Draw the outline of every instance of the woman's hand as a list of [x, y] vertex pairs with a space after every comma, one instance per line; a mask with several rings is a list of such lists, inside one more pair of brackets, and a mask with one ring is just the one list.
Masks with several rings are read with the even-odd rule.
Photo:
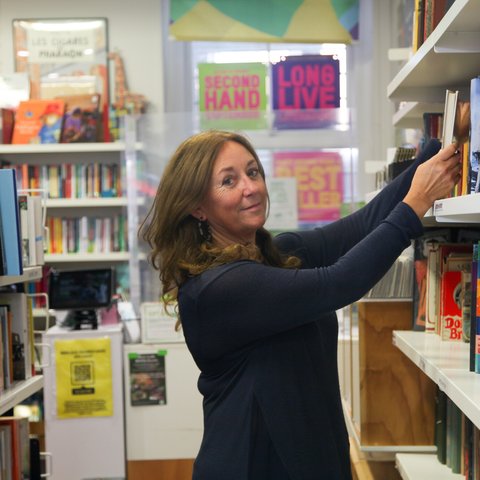
[[461, 157], [457, 150], [457, 144], [451, 144], [441, 150], [430, 159], [419, 166], [416, 171], [409, 190], [403, 201], [409, 205], [417, 214], [421, 219], [429, 209], [433, 205], [434, 201], [449, 196], [455, 184], [459, 182], [461, 178]]

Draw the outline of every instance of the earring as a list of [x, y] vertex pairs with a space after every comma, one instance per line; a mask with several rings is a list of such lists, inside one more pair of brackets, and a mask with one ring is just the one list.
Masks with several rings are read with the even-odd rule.
[[207, 221], [199, 219], [198, 222], [198, 227], [200, 235], [204, 240], [208, 242], [211, 241], [212, 237], [209, 225]]

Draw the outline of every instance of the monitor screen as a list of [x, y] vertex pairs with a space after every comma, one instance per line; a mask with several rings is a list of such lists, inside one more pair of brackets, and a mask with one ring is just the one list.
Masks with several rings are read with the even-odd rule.
[[70, 310], [79, 309], [94, 309], [108, 306], [111, 301], [113, 286], [113, 269], [109, 268], [71, 271], [51, 271], [49, 281], [49, 302], [50, 308]]

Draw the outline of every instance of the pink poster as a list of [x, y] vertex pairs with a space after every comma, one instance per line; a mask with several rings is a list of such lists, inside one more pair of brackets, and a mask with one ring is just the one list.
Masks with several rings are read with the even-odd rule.
[[342, 159], [339, 153], [333, 152], [276, 152], [274, 156], [274, 177], [295, 177], [297, 181], [298, 201], [298, 218], [300, 223], [330, 222], [340, 218], [341, 207], [343, 199], [343, 182]]

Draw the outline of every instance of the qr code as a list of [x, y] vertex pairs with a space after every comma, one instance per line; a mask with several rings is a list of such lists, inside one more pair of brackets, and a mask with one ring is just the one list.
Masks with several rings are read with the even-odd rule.
[[93, 362], [75, 362], [71, 364], [71, 384], [76, 385], [80, 384], [82, 385], [94, 383], [94, 367]]

